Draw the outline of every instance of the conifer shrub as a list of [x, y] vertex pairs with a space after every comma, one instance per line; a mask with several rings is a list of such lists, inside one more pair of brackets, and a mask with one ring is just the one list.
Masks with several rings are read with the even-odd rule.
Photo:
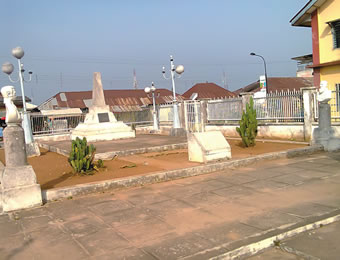
[[249, 103], [246, 104], [246, 111], [243, 111], [242, 117], [240, 121], [239, 122], [240, 127], [237, 127], [236, 129], [240, 136], [241, 136], [243, 144], [247, 147], [255, 146], [255, 139], [257, 135], [257, 129], [258, 123], [256, 117], [256, 111], [254, 108], [254, 104], [253, 99], [251, 96]]

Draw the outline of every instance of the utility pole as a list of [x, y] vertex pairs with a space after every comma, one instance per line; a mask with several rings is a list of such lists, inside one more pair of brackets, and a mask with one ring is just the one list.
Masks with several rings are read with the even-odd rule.
[[228, 90], [227, 78], [226, 75], [225, 71], [223, 71], [222, 81], [223, 87], [224, 88]]
[[63, 88], [63, 83], [62, 72], [60, 72], [60, 90], [64, 89]]
[[136, 76], [136, 72], [134, 68], [133, 73], [133, 87], [134, 89], [138, 89], [138, 85]]

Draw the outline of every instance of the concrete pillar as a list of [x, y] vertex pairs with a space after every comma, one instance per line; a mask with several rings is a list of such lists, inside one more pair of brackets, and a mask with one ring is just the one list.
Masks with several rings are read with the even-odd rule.
[[201, 120], [202, 128], [202, 132], [205, 132], [205, 127], [208, 121], [207, 116], [207, 102], [208, 101], [204, 100], [202, 101], [201, 102]]
[[241, 93], [240, 92], [240, 96], [242, 97], [242, 107], [244, 112], [246, 109], [246, 104], [249, 103], [250, 97], [254, 96], [253, 95], [253, 93], [245, 92]]
[[186, 136], [185, 124], [184, 109], [184, 103], [182, 102], [178, 102], [178, 111], [180, 124], [180, 128], [171, 128], [170, 132], [170, 136]]
[[179, 111], [180, 127], [185, 129], [185, 118], [184, 103], [182, 102], [178, 102]]
[[340, 149], [340, 140], [339, 138], [335, 136], [335, 131], [333, 127], [332, 129], [331, 122], [331, 112], [330, 105], [327, 103], [321, 103], [320, 101], [319, 106], [319, 121], [318, 128], [315, 129], [313, 135], [313, 142], [319, 144], [323, 145], [325, 151], [335, 151]]
[[311, 140], [312, 134], [312, 124], [314, 120], [313, 93], [317, 92], [315, 87], [307, 87], [305, 88], [301, 88], [301, 90], [303, 94], [303, 98], [304, 118], [304, 140], [308, 142], [312, 141]]
[[38, 206], [42, 204], [42, 198], [40, 185], [37, 182], [35, 173], [32, 166], [28, 165], [27, 160], [25, 144], [24, 131], [22, 127], [15, 124], [7, 126], [3, 133], [5, 142], [4, 141], [6, 165], [0, 177], [1, 184], [2, 204], [3, 211], [5, 212]]
[[331, 127], [331, 112], [330, 105], [327, 103], [319, 103], [319, 121], [318, 125], [320, 129], [320, 130], [324, 130], [332, 128]]
[[26, 152], [25, 139], [23, 128], [17, 125], [13, 126], [10, 126], [5, 128], [3, 133], [4, 137], [4, 143], [5, 155], [6, 167], [9, 167], [24, 166], [28, 165], [27, 160]]

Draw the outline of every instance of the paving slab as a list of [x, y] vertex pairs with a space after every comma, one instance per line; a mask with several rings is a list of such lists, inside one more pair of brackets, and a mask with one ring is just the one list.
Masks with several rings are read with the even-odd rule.
[[[142, 187], [110, 191], [57, 201], [48, 203], [39, 208], [15, 212], [0, 216], [0, 259], [164, 259], [223, 259], [223, 255], [229, 253], [245, 256], [241, 249], [255, 243], [259, 250], [273, 246], [273, 239], [262, 248], [258, 245], [264, 245], [263, 241], [285, 234], [296, 234], [297, 230], [313, 229], [321, 225], [316, 222], [326, 219], [327, 224], [340, 218], [340, 184], [337, 170], [340, 166], [340, 152], [328, 153], [322, 152], [297, 158], [266, 161], [235, 170], [228, 169], [200, 176], [149, 185]], [[297, 250], [305, 251], [304, 244], [299, 245], [298, 241], [309, 243], [307, 239], [295, 241]], [[281, 259], [299, 259], [283, 252], [278, 254]], [[266, 251], [264, 256], [272, 257], [273, 251]], [[332, 167], [327, 167], [327, 161], [332, 161]], [[320, 164], [318, 158], [322, 159], [324, 167]], [[316, 164], [316, 168], [304, 166]], [[307, 254], [318, 255], [310, 250]], [[270, 174], [263, 174], [265, 168]], [[333, 251], [329, 247], [330, 257]], [[323, 255], [323, 259], [332, 259]], [[294, 246], [287, 243], [287, 247]], [[250, 253], [256, 253], [255, 249]], [[300, 161], [302, 166], [298, 167]], [[330, 238], [336, 240], [335, 236]]]
[[302, 256], [298, 256], [281, 250], [280, 248], [272, 248], [260, 254], [247, 258], [249, 260], [291, 260], [305, 260]]
[[313, 260], [322, 259], [336, 260], [339, 259], [340, 251], [339, 243], [340, 231], [340, 222], [336, 222], [325, 226], [323, 226], [317, 229], [299, 234], [295, 237], [284, 240], [279, 242], [278, 246], [271, 248], [252, 257], [247, 258], [251, 260], [278, 259], [288, 260], [293, 259], [309, 259]]
[[282, 242], [282, 247], [287, 249], [287, 247], [291, 248], [293, 253], [303, 256], [311, 256], [320, 259], [327, 259], [331, 260], [339, 259], [340, 253], [339, 241], [340, 233], [340, 222], [335, 222], [335, 223], [322, 227], [318, 229], [301, 234], [295, 237]]
[[[187, 147], [187, 137], [179, 137], [163, 135], [136, 135], [136, 138], [123, 139], [110, 141], [103, 141], [95, 143], [96, 149], [96, 155], [101, 154], [104, 156], [104, 154], [108, 154], [108, 156], [116, 154], [122, 155], [126, 155], [146, 152], [145, 149], [146, 149], [150, 152], [155, 151], [178, 149]], [[70, 151], [71, 147], [71, 140], [63, 140], [61, 141], [39, 141], [40, 146], [47, 149], [64, 155], [68, 155]]]

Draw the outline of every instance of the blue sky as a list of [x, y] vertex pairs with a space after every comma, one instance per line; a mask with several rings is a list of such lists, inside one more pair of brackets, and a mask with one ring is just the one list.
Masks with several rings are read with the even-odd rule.
[[[297, 28], [290, 25], [289, 20], [303, 7], [307, 0], [246, 0], [242, 1], [220, 0], [190, 0], [182, 1], [130, 0], [118, 1], [61, 0], [57, 1], [39, 0], [30, 1], [0, 0], [0, 23], [7, 26], [1, 26], [0, 63], [8, 61], [14, 64], [17, 70], [16, 60], [10, 54], [12, 47], [21, 46], [26, 51], [23, 60], [26, 69], [34, 72], [32, 82], [25, 84], [25, 94], [33, 99], [34, 103], [39, 104], [59, 91], [73, 91], [90, 90], [92, 86], [92, 73], [98, 71], [102, 73], [104, 89], [125, 89], [133, 87], [133, 72], [135, 68], [139, 88], [143, 88], [155, 82], [156, 87], [171, 89], [171, 83], [162, 78], [161, 70], [163, 65], [169, 68], [169, 54], [174, 55], [175, 63], [184, 65], [186, 71], [177, 82], [177, 93], [183, 93], [196, 83], [209, 81], [222, 86], [223, 71], [226, 76], [229, 90], [235, 90], [256, 81], [264, 71], [263, 62], [259, 57], [249, 56], [250, 51], [263, 56], [267, 62], [268, 77], [283, 77], [296, 76], [296, 63], [290, 58], [311, 53], [311, 31], [307, 28]], [[0, 86], [10, 84], [6, 74], [0, 73]], [[19, 96], [20, 88], [16, 82], [15, 86]]]

